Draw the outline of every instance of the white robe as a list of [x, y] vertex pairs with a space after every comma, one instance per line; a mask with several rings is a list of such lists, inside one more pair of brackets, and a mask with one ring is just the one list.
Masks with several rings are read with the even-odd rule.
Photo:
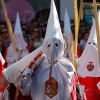
[[[3, 94], [4, 96], [4, 100], [9, 100], [9, 94], [7, 89], [5, 89]], [[0, 100], [2, 100], [2, 92], [0, 90]]]
[[7, 67], [9, 67], [10, 66], [18, 60], [19, 60], [29, 54], [28, 50], [27, 49], [23, 50], [23, 53], [21, 54], [18, 52], [16, 56], [18, 59], [16, 60], [14, 51], [11, 43], [10, 45], [7, 49], [7, 53], [6, 58], [5, 58], [7, 63]]
[[58, 83], [58, 91], [57, 95], [53, 96], [55, 97], [49, 98], [45, 93], [45, 83], [49, 78], [50, 69], [50, 65], [47, 59], [44, 60], [39, 67], [32, 77], [31, 79], [33, 79], [29, 82], [31, 83], [29, 84], [23, 89], [21, 89], [21, 90], [24, 96], [25, 95], [29, 94], [30, 90], [31, 92], [31, 96], [33, 100], [72, 100], [71, 94], [73, 85], [74, 72], [75, 72], [73, 65], [70, 62], [70, 61], [63, 57], [61, 57], [58, 62], [53, 65], [52, 70], [52, 75], [51, 75]]

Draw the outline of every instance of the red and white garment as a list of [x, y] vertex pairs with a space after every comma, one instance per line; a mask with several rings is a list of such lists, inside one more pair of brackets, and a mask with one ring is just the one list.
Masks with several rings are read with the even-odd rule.
[[0, 87], [0, 100], [9, 100], [9, 94], [7, 89]]
[[98, 61], [99, 63], [98, 58], [98, 51], [96, 47], [92, 44], [88, 44], [86, 47], [86, 48], [83, 53], [81, 57], [77, 60], [77, 66], [78, 64], [77, 68], [77, 72], [79, 76], [79, 79], [81, 86], [82, 93], [84, 96], [84, 92], [88, 90], [86, 89], [90, 89], [93, 90], [97, 92], [99, 92], [99, 90], [97, 86], [97, 84], [100, 80], [100, 72], [99, 65]]
[[[4, 57], [6, 62], [7, 62], [7, 67], [11, 66], [12, 64], [24, 57], [29, 54], [29, 49], [28, 45], [25, 41], [23, 37], [22, 31], [21, 27], [20, 22], [19, 14], [17, 13], [16, 21], [14, 31], [14, 40], [15, 46], [18, 51], [16, 55], [15, 53], [11, 42], [11, 44], [10, 44], [6, 50]], [[22, 51], [22, 53], [19, 52]]]
[[17, 61], [21, 59], [27, 55], [29, 54], [29, 49], [28, 44], [26, 47], [23, 51], [21, 55], [20, 52], [17, 52], [17, 54], [15, 54], [13, 49], [12, 42], [7, 48], [4, 55], [4, 58], [7, 64], [7, 67], [11, 66], [13, 64]]
[[91, 89], [87, 89], [84, 94], [83, 100], [100, 100], [100, 93], [96, 92], [96, 91]]
[[[61, 31], [58, 17], [55, 5], [53, 0], [51, 0], [51, 9], [49, 18], [47, 28], [45, 38], [42, 47], [42, 51], [46, 56], [46, 57], [43, 61], [38, 67], [38, 68], [30, 78], [30, 84], [25, 85], [25, 86], [22, 90], [23, 94], [26, 95], [28, 95], [30, 91], [31, 93], [32, 100], [68, 100], [76, 100], [76, 98], [72, 97], [72, 91], [74, 90], [73, 95], [76, 95], [75, 89], [74, 88], [73, 90], [74, 82], [77, 83], [74, 81], [75, 75], [75, 71], [74, 67], [70, 61], [63, 57], [62, 56], [64, 52], [64, 42]], [[17, 75], [18, 77], [18, 73], [14, 70], [18, 70], [19, 68], [20, 72], [23, 69], [23, 65], [26, 69], [29, 66], [30, 62], [34, 59], [34, 55], [30, 54], [29, 55], [23, 58], [19, 61], [8, 68], [4, 71], [6, 78], [8, 73], [8, 76], [9, 74], [8, 80], [10, 79], [13, 83], [16, 79], [16, 77], [13, 77], [13, 81], [12, 79], [11, 76], [12, 78], [11, 73], [13, 76]], [[51, 80], [51, 77], [53, 81], [51, 81], [51, 83], [57, 83], [55, 84], [57, 85], [53, 84], [52, 85], [46, 84], [50, 78]], [[51, 87], [53, 87], [52, 90], [56, 90], [54, 92], [52, 91], [51, 93]], [[52, 99], [48, 94], [50, 93], [52, 95]], [[16, 73], [16, 75], [14, 72], [13, 74], [12, 68]], [[30, 58], [33, 57], [33, 59]], [[24, 63], [28, 62], [27, 63], [27, 64]], [[21, 65], [22, 67], [20, 67]], [[50, 86], [50, 88], [48, 87]], [[48, 90], [49, 88], [49, 91]]]
[[2, 56], [0, 52], [0, 78], [2, 75], [2, 71], [4, 68], [5, 61]]

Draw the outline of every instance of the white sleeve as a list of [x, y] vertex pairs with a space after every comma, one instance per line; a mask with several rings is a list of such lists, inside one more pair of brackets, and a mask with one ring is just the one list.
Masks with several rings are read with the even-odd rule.
[[9, 63], [13, 63], [17, 61], [18, 60], [18, 56], [16, 55], [15, 55], [11, 57], [8, 55], [6, 58], [6, 62]]
[[5, 100], [9, 100], [9, 93], [7, 89], [6, 88], [4, 92], [5, 96]]
[[18, 55], [13, 54], [13, 56], [10, 56], [10, 54], [9, 47], [7, 51], [6, 61], [8, 64], [11, 63], [17, 62], [15, 61], [18, 60], [19, 56], [18, 58]]
[[[4, 96], [4, 100], [9, 100], [9, 94], [7, 89], [5, 89], [3, 94]], [[2, 100], [2, 92], [0, 92], [0, 100]]]

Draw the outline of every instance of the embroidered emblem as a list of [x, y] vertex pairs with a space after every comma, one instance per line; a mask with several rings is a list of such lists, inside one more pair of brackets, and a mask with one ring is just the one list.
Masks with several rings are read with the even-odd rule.
[[93, 61], [89, 61], [88, 63], [89, 63], [87, 66], [87, 70], [90, 71], [94, 70], [94, 66]]
[[50, 79], [45, 82], [45, 94], [49, 97], [51, 98], [55, 96], [56, 94], [57, 96], [58, 90], [58, 83], [52, 76]]

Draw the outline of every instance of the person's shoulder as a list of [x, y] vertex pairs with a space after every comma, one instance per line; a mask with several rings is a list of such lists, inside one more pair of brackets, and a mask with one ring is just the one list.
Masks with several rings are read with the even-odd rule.
[[84, 44], [85, 43], [84, 39], [82, 39], [79, 44], [80, 45]]
[[61, 65], [62, 65], [68, 69], [71, 69], [69, 70], [75, 71], [74, 65], [71, 63], [71, 61], [64, 57], [61, 57], [59, 61]]
[[80, 42], [84, 42], [84, 38], [83, 40], [82, 38]]

